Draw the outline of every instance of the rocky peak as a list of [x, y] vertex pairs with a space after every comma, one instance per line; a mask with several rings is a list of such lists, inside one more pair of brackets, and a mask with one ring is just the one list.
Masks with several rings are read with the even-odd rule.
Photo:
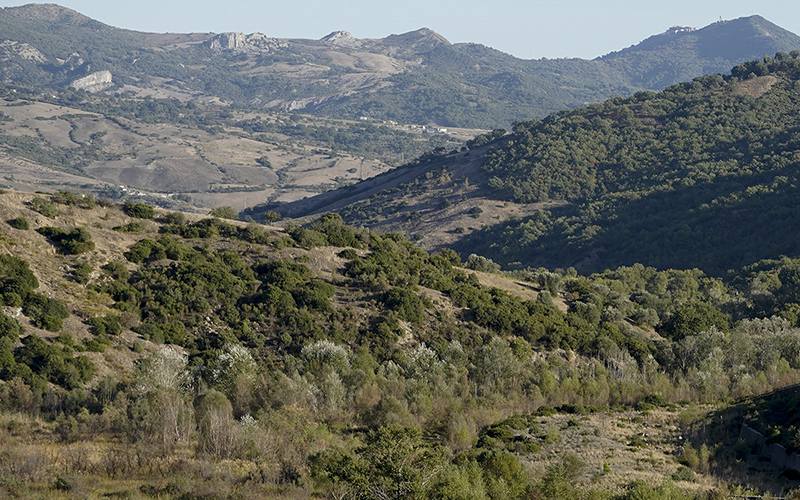
[[205, 43], [210, 48], [215, 49], [232, 50], [243, 47], [246, 42], [246, 37], [243, 33], [237, 32], [224, 32], [216, 35]]
[[398, 35], [391, 35], [383, 39], [385, 44], [400, 47], [405, 49], [424, 50], [429, 50], [440, 46], [451, 45], [447, 39], [429, 28], [421, 28], [421, 29]]
[[360, 47], [361, 45], [360, 41], [354, 37], [353, 37], [351, 33], [347, 31], [335, 31], [322, 38], [321, 41], [329, 43], [336, 46], [345, 47]]

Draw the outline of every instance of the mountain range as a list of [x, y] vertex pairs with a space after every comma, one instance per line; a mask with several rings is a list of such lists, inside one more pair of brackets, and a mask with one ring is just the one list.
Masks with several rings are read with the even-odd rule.
[[348, 118], [367, 117], [382, 120], [453, 127], [494, 128], [522, 119], [541, 118], [549, 113], [643, 90], [660, 90], [669, 85], [710, 73], [723, 73], [742, 61], [800, 48], [800, 38], [759, 16], [719, 22], [700, 29], [673, 27], [632, 47], [594, 59], [523, 60], [479, 44], [469, 43], [452, 44], [429, 28], [379, 39], [357, 39], [342, 30], [317, 40], [273, 38], [260, 33], [150, 34], [114, 28], [57, 5], [33, 4], [0, 10], [0, 32], [5, 40], [0, 45], [0, 77], [4, 82], [93, 89], [112, 88], [114, 92], [148, 93], [188, 100], [220, 100], [253, 109], [280, 109]]

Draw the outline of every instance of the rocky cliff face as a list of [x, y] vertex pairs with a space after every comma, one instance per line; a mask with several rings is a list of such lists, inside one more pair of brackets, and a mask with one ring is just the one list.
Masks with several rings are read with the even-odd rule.
[[69, 87], [79, 90], [84, 90], [90, 92], [99, 92], [113, 85], [111, 71], [103, 70], [91, 74], [85, 77], [79, 78], [70, 83]]
[[204, 43], [205, 46], [213, 50], [253, 51], [257, 51], [268, 52], [275, 49], [288, 47], [288, 43], [276, 38], [272, 38], [260, 33], [255, 33], [248, 35], [238, 32], [226, 32], [215, 35]]

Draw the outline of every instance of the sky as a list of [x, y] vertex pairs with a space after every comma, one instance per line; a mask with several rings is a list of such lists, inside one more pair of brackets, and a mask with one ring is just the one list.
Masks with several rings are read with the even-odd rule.
[[[608, 1], [574, 0], [211, 0], [48, 0], [110, 25], [138, 31], [183, 33], [236, 31], [247, 33], [260, 32], [272, 37], [318, 39], [334, 31], [343, 30], [351, 32], [356, 38], [380, 38], [428, 27], [454, 43], [465, 42], [479, 43], [524, 59], [573, 57], [589, 59], [634, 45], [675, 25], [702, 27], [722, 19], [728, 20], [757, 14], [790, 31], [800, 35], [800, 2], [796, 0], [630, 0]], [[0, 7], [18, 6], [28, 2], [0, 0]]]

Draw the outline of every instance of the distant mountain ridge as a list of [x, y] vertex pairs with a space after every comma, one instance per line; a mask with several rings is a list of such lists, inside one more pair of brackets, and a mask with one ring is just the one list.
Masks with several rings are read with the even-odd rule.
[[[760, 16], [754, 15], [749, 17], [717, 22], [703, 28], [674, 27], [661, 34], [652, 36], [631, 47], [599, 57], [595, 61], [606, 63], [624, 73], [630, 80], [631, 84], [653, 90], [660, 89], [679, 82], [686, 81], [703, 74], [726, 73], [739, 62], [756, 59], [779, 52], [787, 52], [800, 48], [800, 37], [772, 23]], [[665, 64], [665, 54], [672, 61]]]
[[[800, 38], [758, 16], [717, 23], [697, 30], [656, 35], [639, 44], [596, 59], [523, 60], [479, 44], [451, 43], [428, 27], [379, 39], [356, 39], [346, 32], [335, 32], [319, 40], [278, 39], [262, 34], [245, 35], [240, 33], [167, 34], [143, 33], [112, 27], [55, 4], [32, 4], [0, 10], [0, 31], [8, 46], [0, 49], [0, 80], [10, 83], [65, 87], [76, 79], [104, 69], [113, 73], [113, 92], [130, 91], [136, 95], [160, 90], [185, 100], [214, 98], [254, 109], [281, 109], [351, 118], [363, 116], [373, 119], [451, 127], [492, 128], [613, 97], [630, 95], [639, 90], [659, 90], [671, 84], [708, 73], [724, 72], [741, 61], [800, 48]], [[34, 50], [41, 54], [45, 61], [30, 57]], [[69, 59], [82, 63], [64, 66]]]

